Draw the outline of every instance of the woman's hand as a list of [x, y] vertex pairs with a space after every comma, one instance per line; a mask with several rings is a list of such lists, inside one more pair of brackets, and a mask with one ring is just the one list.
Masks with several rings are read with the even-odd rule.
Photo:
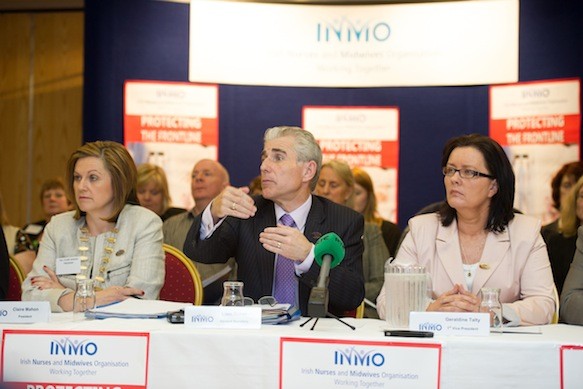
[[116, 286], [112, 286], [96, 293], [96, 305], [98, 306], [110, 304], [116, 302], [122, 301], [128, 298], [140, 298], [144, 295], [144, 291], [136, 288], [128, 287]]
[[436, 299], [427, 307], [427, 311], [454, 312], [479, 312], [481, 300], [475, 295], [470, 292], [466, 291], [462, 285], [456, 284], [453, 289], [444, 293]]
[[65, 287], [60, 283], [56, 274], [54, 271], [46, 266], [43, 266], [43, 270], [47, 273], [47, 276], [36, 276], [31, 279], [31, 284], [35, 287], [41, 290], [52, 289], [65, 289]]

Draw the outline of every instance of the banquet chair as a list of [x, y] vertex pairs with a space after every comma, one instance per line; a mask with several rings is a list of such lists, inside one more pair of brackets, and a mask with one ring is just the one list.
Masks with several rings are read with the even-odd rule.
[[7, 301], [20, 301], [22, 292], [21, 287], [23, 282], [25, 278], [24, 273], [17, 261], [11, 256], [9, 258], [9, 285], [8, 292], [6, 298]]
[[348, 311], [344, 311], [342, 316], [345, 317], [359, 318], [363, 318], [364, 316], [364, 310], [365, 306], [364, 299], [363, 301], [356, 309]]
[[176, 248], [165, 243], [163, 247], [165, 255], [165, 264], [166, 268], [164, 284], [160, 292], [160, 300], [172, 301], [190, 303], [197, 305], [201, 305], [203, 300], [203, 288], [201, 279], [198, 271], [192, 262], [187, 258], [183, 252]]

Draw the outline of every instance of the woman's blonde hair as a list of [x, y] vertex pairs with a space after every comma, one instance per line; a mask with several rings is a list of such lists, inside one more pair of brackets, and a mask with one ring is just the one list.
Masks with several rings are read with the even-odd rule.
[[75, 151], [70, 157], [67, 164], [67, 182], [69, 194], [69, 198], [72, 199], [76, 212], [74, 217], [78, 219], [85, 214], [80, 210], [74, 192], [74, 174], [77, 161], [83, 158], [90, 157], [99, 158], [110, 175], [113, 194], [113, 213], [105, 220], [109, 222], [115, 222], [124, 207], [128, 203], [137, 203], [136, 192], [137, 172], [135, 164], [131, 156], [124, 146], [116, 142], [110, 141], [96, 141], [85, 144]]
[[559, 222], [559, 228], [563, 235], [567, 237], [576, 236], [578, 227], [581, 223], [577, 215], [577, 202], [580, 190], [583, 186], [583, 175], [570, 190], [566, 196], [565, 201], [561, 203], [561, 212]]
[[350, 197], [346, 200], [345, 205], [352, 208], [353, 204], [354, 192], [354, 177], [351, 169], [347, 162], [337, 159], [333, 159], [328, 161], [322, 165], [322, 169], [328, 167], [332, 169], [347, 185], [351, 189], [351, 193]]
[[147, 163], [145, 163], [138, 166], [138, 170], [137, 186], [138, 190], [144, 186], [151, 182], [162, 192], [162, 206], [163, 204], [162, 215], [170, 207], [171, 201], [167, 179], [164, 170], [159, 166]]
[[363, 211], [363, 215], [365, 219], [365, 222], [369, 222], [374, 223], [380, 226], [383, 220], [378, 214], [377, 209], [377, 200], [376, 195], [374, 191], [374, 187], [373, 182], [370, 176], [366, 171], [358, 167], [352, 168], [352, 173], [354, 177], [355, 183], [359, 185], [364, 188], [367, 192], [367, 198], [365, 207]]

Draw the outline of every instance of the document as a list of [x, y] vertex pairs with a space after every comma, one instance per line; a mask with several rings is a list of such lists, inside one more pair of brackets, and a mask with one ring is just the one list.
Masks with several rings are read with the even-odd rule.
[[115, 318], [141, 318], [163, 318], [167, 317], [169, 311], [175, 311], [193, 304], [179, 302], [175, 302], [160, 300], [146, 300], [133, 298], [129, 298], [120, 302], [102, 306], [86, 312], [85, 315], [88, 318], [98, 319]]

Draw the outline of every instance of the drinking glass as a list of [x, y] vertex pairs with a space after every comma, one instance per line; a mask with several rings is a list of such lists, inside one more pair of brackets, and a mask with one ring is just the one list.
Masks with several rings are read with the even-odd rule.
[[490, 327], [491, 332], [501, 332], [503, 328], [503, 324], [502, 305], [500, 301], [500, 288], [485, 288], [480, 289], [481, 299], [481, 311], [484, 312], [490, 313]]
[[96, 299], [94, 287], [94, 281], [91, 279], [82, 278], [76, 280], [76, 289], [74, 297], [73, 306], [73, 313], [83, 313], [87, 311], [95, 308], [96, 304]]
[[428, 303], [428, 292], [430, 288], [430, 282], [429, 275], [426, 271], [425, 267], [420, 265], [407, 265], [393, 264], [388, 262], [385, 266], [386, 310], [386, 320], [390, 328], [408, 328], [409, 324], [409, 316], [410, 312], [419, 311], [425, 311]]
[[223, 283], [224, 291], [223, 296], [221, 300], [221, 306], [244, 306], [243, 282], [239, 281], [226, 281]]

